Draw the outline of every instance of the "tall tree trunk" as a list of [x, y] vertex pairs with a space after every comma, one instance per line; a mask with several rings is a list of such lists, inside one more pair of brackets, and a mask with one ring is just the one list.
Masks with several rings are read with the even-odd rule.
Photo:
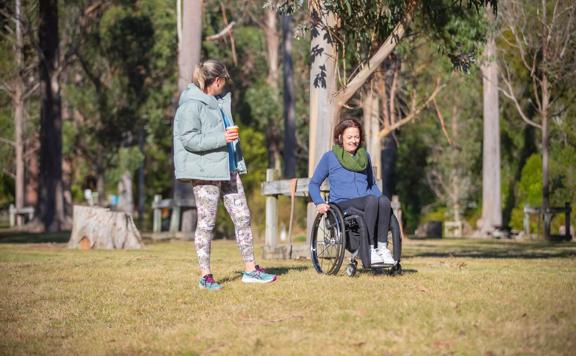
[[[323, 18], [327, 21], [327, 25], [332, 27], [336, 22], [336, 16], [332, 13], [327, 13], [321, 1], [317, 2], [312, 2], [310, 7], [312, 23], [312, 27], [316, 33], [311, 40], [310, 98], [309, 156], [308, 172], [311, 177], [322, 155], [331, 148], [332, 141], [331, 137], [336, 118], [339, 114], [339, 108], [336, 104], [334, 94], [337, 90], [336, 79], [336, 66], [337, 54], [334, 45], [328, 39], [328, 35], [322, 23]], [[319, 53], [320, 48], [324, 51]]]
[[[267, 82], [274, 94], [274, 100], [280, 100], [276, 95], [279, 91], [279, 72], [278, 68], [279, 56], [279, 38], [277, 30], [277, 15], [273, 9], [266, 10], [265, 30], [267, 47], [268, 71]], [[281, 166], [281, 159], [279, 141], [280, 143], [280, 136], [278, 124], [280, 118], [270, 118], [266, 132], [266, 138], [268, 149], [268, 167], [280, 170]]]
[[277, 19], [276, 12], [270, 8], [266, 10], [266, 25], [265, 30], [267, 47], [268, 63], [268, 74], [267, 81], [270, 86], [276, 89], [278, 88], [279, 73], [278, 69], [279, 55], [279, 38], [276, 27]]
[[[339, 114], [339, 108], [336, 104], [334, 94], [337, 90], [336, 73], [337, 53], [335, 47], [328, 40], [328, 35], [322, 23], [324, 18], [328, 26], [334, 26], [337, 17], [332, 13], [327, 13], [323, 7], [322, 1], [312, 1], [310, 5], [312, 32], [317, 34], [312, 36], [311, 43], [310, 94], [309, 148], [308, 153], [308, 174], [310, 178], [313, 174], [316, 166], [323, 154], [330, 149], [332, 142], [332, 132], [336, 118]], [[309, 203], [307, 209], [307, 236], [311, 236], [312, 226], [316, 211], [313, 203]]]
[[[178, 84], [179, 92], [182, 92], [191, 81], [194, 68], [200, 61], [202, 37], [202, 14], [203, 0], [189, 1], [178, 2], [178, 32], [179, 36], [178, 57], [179, 77]], [[174, 201], [176, 202], [192, 198], [193, 196], [193, 190], [191, 184], [187, 183], [181, 183], [174, 179]], [[190, 209], [182, 211], [181, 228], [182, 232], [191, 233], [194, 227], [194, 211]]]
[[[551, 238], [550, 231], [551, 215], [547, 214], [550, 206], [549, 167], [549, 118], [550, 96], [550, 89], [548, 80], [548, 76], [544, 70], [540, 81], [541, 97], [541, 103], [540, 112], [542, 123], [542, 211], [544, 214], [544, 237], [547, 241]], [[547, 0], [542, 0], [541, 4], [542, 18], [542, 54], [544, 61], [544, 65], [550, 59], [549, 44], [551, 40], [549, 34], [550, 25], [547, 16]], [[554, 12], [553, 17], [556, 16]]]
[[[451, 175], [452, 183], [452, 193], [453, 215], [454, 221], [459, 222], [461, 219], [461, 211], [462, 209], [460, 205], [462, 192], [461, 187], [462, 170], [459, 166], [459, 163], [457, 157], [460, 153], [460, 149], [452, 145], [448, 148], [451, 152], [450, 159], [452, 160], [451, 165], [453, 171]], [[451, 129], [452, 139], [454, 143], [460, 142], [459, 131], [457, 108], [454, 106], [452, 110], [451, 125]]]
[[[24, 155], [23, 130], [24, 124], [24, 83], [19, 73], [15, 82], [13, 100], [15, 128], [16, 173], [16, 178], [15, 185], [16, 191], [15, 198], [16, 208], [20, 209], [24, 207]], [[23, 60], [22, 51], [23, 43], [21, 25], [21, 0], [15, 0], [16, 29], [15, 56], [17, 68], [22, 68], [23, 64]], [[22, 226], [22, 216], [17, 215], [16, 219], [17, 226]]]
[[123, 174], [118, 184], [118, 189], [119, 201], [118, 210], [122, 211], [130, 215], [133, 215], [134, 207], [133, 201], [132, 174], [128, 169]]
[[[496, 59], [496, 44], [493, 34], [488, 40], [485, 49], [485, 54], [486, 62], [482, 65], [483, 83], [483, 110], [484, 114], [483, 123], [483, 147], [482, 218], [481, 235], [491, 234], [496, 229], [502, 227], [501, 194], [500, 165], [500, 140], [499, 117], [498, 84], [498, 67]], [[488, 6], [487, 13], [492, 14], [491, 6]]]
[[292, 41], [292, 16], [283, 15], [282, 18], [282, 38], [283, 60], [284, 94], [284, 177], [288, 178], [292, 178], [296, 177], [296, 124], [295, 101], [293, 85]]
[[541, 114], [542, 126], [542, 210], [544, 214], [544, 238], [548, 241], [551, 237], [551, 216], [547, 213], [550, 206], [550, 195], [549, 172], [549, 106], [550, 98], [549, 93], [548, 78], [546, 74], [543, 74], [541, 84], [542, 94], [542, 110]]
[[40, 91], [42, 99], [40, 121], [40, 169], [39, 202], [38, 209], [39, 217], [45, 231], [56, 231], [60, 230], [64, 221], [64, 207], [62, 177], [62, 135], [61, 128], [62, 124], [59, 74], [58, 69], [59, 63], [58, 4], [57, 0], [46, 0], [39, 3], [40, 22], [38, 31], [39, 37], [40, 59], [39, 69], [40, 75]]
[[375, 168], [374, 172], [378, 177], [380, 174], [381, 163], [380, 158], [380, 141], [379, 137], [380, 127], [380, 111], [379, 98], [375, 90], [369, 90], [365, 95], [363, 105], [363, 114], [365, 142], [367, 150], [370, 155], [372, 160], [371, 164]]
[[200, 61], [202, 37], [202, 22], [203, 0], [189, 1], [182, 1], [178, 0], [178, 41], [178, 66], [179, 70], [178, 85], [179, 92], [182, 92], [192, 80], [192, 76], [194, 68]]
[[138, 169], [138, 220], [141, 229], [143, 224], [145, 205], [145, 165], [146, 161], [145, 148], [145, 129], [141, 128], [139, 132], [139, 145], [140, 151], [144, 158], [141, 163]]

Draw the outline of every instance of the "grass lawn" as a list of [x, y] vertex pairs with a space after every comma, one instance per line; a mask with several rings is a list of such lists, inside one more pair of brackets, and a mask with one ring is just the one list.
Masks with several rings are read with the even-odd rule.
[[573, 354], [576, 349], [576, 243], [549, 243], [472, 240], [405, 240], [404, 275], [395, 277], [362, 273], [353, 279], [343, 275], [319, 276], [308, 261], [259, 261], [278, 275], [280, 280], [270, 285], [244, 285], [240, 280], [241, 261], [235, 243], [217, 240], [213, 245], [213, 273], [225, 288], [220, 292], [209, 292], [197, 288], [197, 264], [193, 244], [185, 241], [151, 244], [139, 251], [89, 251], [69, 250], [62, 244], [24, 244], [25, 238], [12, 240], [0, 237], [0, 354], [323, 354], [537, 354]]

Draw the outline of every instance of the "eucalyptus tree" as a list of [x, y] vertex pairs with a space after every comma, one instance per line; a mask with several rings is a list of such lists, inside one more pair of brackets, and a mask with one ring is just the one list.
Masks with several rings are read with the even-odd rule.
[[484, 236], [492, 234], [502, 226], [500, 151], [499, 100], [498, 91], [498, 66], [496, 55], [496, 20], [490, 4], [486, 10], [486, 16], [491, 25], [492, 30], [489, 30], [484, 51], [484, 59], [481, 68], [483, 76], [483, 153], [482, 202], [482, 212], [480, 234]]
[[[13, 130], [7, 128], [3, 130], [3, 134], [0, 138], [0, 144], [10, 147], [5, 156], [6, 158], [0, 166], [3, 172], [14, 179], [15, 193], [15, 205], [17, 209], [23, 208], [25, 203], [25, 156], [26, 148], [29, 137], [26, 122], [26, 102], [36, 90], [38, 85], [37, 76], [38, 61], [33, 49], [33, 45], [36, 41], [31, 37], [35, 35], [31, 20], [37, 18], [37, 14], [31, 14], [37, 9], [30, 5], [24, 7], [21, 0], [16, 0], [12, 3], [7, 5], [5, 9], [0, 9], [2, 15], [6, 21], [6, 25], [0, 33], [0, 45], [5, 53], [10, 53], [10, 59], [5, 58], [0, 67], [0, 89], [10, 97], [12, 113]], [[17, 225], [22, 225], [22, 218], [19, 214], [16, 218]], [[13, 131], [13, 137], [3, 136]]]
[[[311, 62], [310, 83], [311, 87], [310, 114], [310, 145], [309, 174], [313, 170], [318, 159], [329, 147], [331, 141], [327, 138], [342, 109], [371, 75], [407, 35], [429, 36], [438, 46], [440, 50], [451, 57], [455, 66], [465, 68], [470, 65], [484, 36], [483, 29], [478, 27], [478, 13], [483, 6], [490, 2], [496, 8], [496, 0], [470, 0], [457, 2], [446, 0], [422, 1], [415, 0], [399, 1], [368, 2], [361, 0], [337, 0], [333, 1], [309, 0], [308, 5], [310, 16], [311, 48], [310, 53]], [[302, 0], [276, 1], [278, 8], [292, 7], [298, 8], [304, 5]], [[421, 26], [419, 32], [411, 32], [410, 28], [416, 18]], [[355, 60], [350, 62], [347, 54], [351, 55]]]
[[[550, 132], [553, 125], [562, 126], [572, 113], [567, 109], [574, 98], [573, 83], [576, 78], [576, 7], [573, 1], [563, 0], [543, 0], [539, 2], [531, 1], [509, 0], [502, 3], [501, 10], [504, 35], [502, 37], [504, 42], [520, 60], [522, 68], [521, 72], [515, 72], [508, 63], [508, 58], [501, 60], [502, 74], [501, 92], [514, 104], [521, 119], [527, 124], [539, 130], [541, 134], [542, 166], [542, 210], [544, 214], [544, 235], [546, 239], [550, 238], [550, 214], [546, 213], [550, 205]], [[518, 84], [524, 84], [521, 78], [528, 78], [529, 95], [528, 106], [538, 114], [532, 118], [524, 107]]]

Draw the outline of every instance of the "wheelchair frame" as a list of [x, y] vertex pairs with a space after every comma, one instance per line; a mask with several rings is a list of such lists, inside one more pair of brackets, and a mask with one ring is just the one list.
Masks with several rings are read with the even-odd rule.
[[[346, 249], [351, 253], [350, 261], [346, 268], [346, 274], [351, 277], [355, 275], [357, 271], [357, 267], [358, 249], [354, 250], [350, 249], [350, 235], [355, 229], [359, 230], [360, 238], [368, 238], [366, 229], [366, 225], [361, 214], [353, 211], [349, 214], [344, 214], [341, 208], [330, 202], [330, 208], [326, 213], [317, 215], [312, 228], [312, 235], [310, 241], [310, 253], [313, 265], [316, 271], [321, 274], [335, 275], [339, 272], [345, 257]], [[402, 245], [400, 227], [399, 223], [394, 214], [391, 214], [390, 227], [388, 233], [388, 247], [392, 252], [393, 256], [397, 263], [393, 265], [382, 265], [370, 266], [369, 269], [375, 272], [382, 272], [386, 270], [392, 275], [401, 274], [402, 270], [400, 262]]]

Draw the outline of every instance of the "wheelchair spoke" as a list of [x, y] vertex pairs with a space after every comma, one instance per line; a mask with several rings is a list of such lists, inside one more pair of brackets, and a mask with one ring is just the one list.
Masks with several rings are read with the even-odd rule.
[[314, 230], [311, 242], [311, 252], [314, 266], [319, 273], [330, 274], [337, 273], [341, 265], [345, 249], [344, 242], [343, 219], [338, 211], [330, 211], [325, 214], [318, 215], [314, 224]]

